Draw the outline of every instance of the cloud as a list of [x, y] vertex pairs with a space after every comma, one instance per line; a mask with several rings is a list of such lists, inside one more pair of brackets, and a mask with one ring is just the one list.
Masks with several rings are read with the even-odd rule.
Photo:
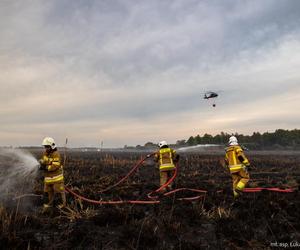
[[[248, 133], [279, 128], [294, 128], [297, 123], [296, 119], [299, 115], [294, 107], [300, 104], [297, 94], [300, 77], [299, 71], [300, 61], [300, 31], [299, 1], [280, 2], [272, 0], [260, 1], [193, 1], [88, 1], [52, 1], [46, 2], [32, 1], [0, 2], [0, 111], [1, 119], [0, 132], [2, 145], [17, 145], [40, 144], [41, 136], [50, 135], [63, 143], [66, 136], [76, 145], [98, 145], [100, 138], [104, 138], [108, 146], [121, 146], [125, 144], [142, 144], [146, 141], [159, 141], [161, 137], [173, 142], [200, 133], [216, 133], [227, 130]], [[220, 91], [216, 100], [217, 107], [213, 109], [210, 102], [202, 99], [204, 92], [209, 90]], [[284, 106], [279, 100], [285, 100]]]

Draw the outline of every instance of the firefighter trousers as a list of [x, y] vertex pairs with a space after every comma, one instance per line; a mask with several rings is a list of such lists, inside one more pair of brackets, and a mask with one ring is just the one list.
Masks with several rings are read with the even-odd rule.
[[[170, 170], [166, 171], [160, 171], [160, 186], [164, 185], [174, 174], [174, 170]], [[168, 189], [172, 189], [172, 184], [171, 182], [168, 186], [161, 190], [162, 191], [166, 191]]]
[[232, 178], [233, 182], [233, 190], [234, 192], [237, 191], [239, 192], [243, 190], [248, 182], [250, 178], [248, 171], [245, 169], [241, 169], [240, 171], [233, 173], [231, 173]]

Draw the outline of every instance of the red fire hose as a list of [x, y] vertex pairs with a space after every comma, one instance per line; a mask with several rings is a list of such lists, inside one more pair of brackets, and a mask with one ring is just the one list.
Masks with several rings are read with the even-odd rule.
[[154, 155], [156, 153], [153, 153], [151, 154], [146, 157], [145, 157], [142, 159], [129, 171], [127, 175], [122, 178], [116, 183], [115, 184], [104, 189], [99, 192], [101, 193], [105, 192], [117, 186], [123, 182], [133, 174], [142, 164], [146, 159]]
[[[178, 171], [178, 163], [176, 166], [173, 176], [163, 185], [157, 189], [147, 194], [148, 198], [153, 200], [110, 200], [106, 201], [102, 200], [93, 200], [85, 197], [76, 193], [71, 189], [69, 187], [65, 187], [66, 191], [78, 198], [89, 203], [94, 204], [103, 205], [110, 204], [108, 205], [115, 204], [113, 205], [122, 204], [157, 204], [161, 202], [158, 200], [159, 196], [153, 196], [154, 193], [158, 193], [165, 188], [174, 181], [177, 175]], [[165, 193], [161, 196], [168, 196], [180, 191], [191, 191], [202, 195], [195, 196], [191, 197], [187, 197], [177, 198], [177, 200], [190, 200], [190, 201], [199, 199], [203, 197], [207, 194], [207, 190], [196, 189], [186, 188], [179, 188]], [[146, 159], [155, 154], [153, 153], [142, 159], [129, 171], [127, 175], [122, 178], [116, 183], [100, 191], [102, 193], [107, 191], [115, 187], [123, 182], [130, 176], [134, 173], [137, 168], [139, 168]], [[242, 191], [246, 193], [260, 192], [264, 190], [275, 192], [286, 193], [291, 193], [295, 190], [291, 188], [283, 189], [271, 187], [272, 188], [255, 187], [257, 188], [246, 188]], [[224, 190], [220, 190], [216, 192], [218, 193]]]
[[284, 189], [276, 188], [272, 187], [274, 188], [265, 188], [261, 187], [257, 187], [255, 188], [246, 188], [242, 191], [246, 193], [256, 192], [260, 192], [264, 190], [272, 191], [274, 192], [287, 193], [291, 193], [295, 191], [291, 188]]
[[160, 202], [158, 201], [151, 201], [133, 200], [127, 200], [111, 201], [95, 200], [89, 199], [76, 193], [69, 188], [67, 187], [66, 186], [65, 190], [74, 196], [80, 199], [89, 203], [101, 205], [112, 204], [116, 204], [114, 205], [121, 204], [155, 204]]

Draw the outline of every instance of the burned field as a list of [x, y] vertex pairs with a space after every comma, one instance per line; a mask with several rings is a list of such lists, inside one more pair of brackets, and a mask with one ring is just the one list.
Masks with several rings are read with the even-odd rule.
[[[163, 249], [270, 249], [274, 243], [300, 243], [300, 199], [298, 186], [300, 181], [300, 155], [291, 153], [257, 153], [247, 154], [254, 168], [250, 172], [251, 179], [248, 187], [276, 187], [284, 189], [292, 186], [296, 191], [292, 193], [283, 193], [268, 191], [253, 193], [246, 193], [237, 201], [233, 203], [230, 174], [221, 166], [222, 153], [187, 153], [181, 154], [179, 169], [174, 188], [191, 188], [209, 191], [197, 199], [191, 201], [178, 199], [195, 196], [193, 192], [184, 190], [173, 195], [159, 197], [160, 204], [141, 204], [95, 205], [87, 203], [67, 194], [68, 208], [60, 210], [55, 208], [47, 213], [40, 212], [44, 200], [37, 196], [26, 196], [1, 205], [0, 214], [0, 240], [1, 248], [38, 249]], [[137, 171], [123, 183], [101, 194], [102, 190], [114, 184], [127, 174], [134, 165], [146, 155], [142, 153], [115, 152], [68, 152], [65, 169], [65, 184], [79, 194], [94, 200], [149, 200], [147, 194], [159, 187], [159, 173], [151, 159], [145, 161]], [[33, 190], [34, 195], [43, 195], [42, 177], [36, 177]]]

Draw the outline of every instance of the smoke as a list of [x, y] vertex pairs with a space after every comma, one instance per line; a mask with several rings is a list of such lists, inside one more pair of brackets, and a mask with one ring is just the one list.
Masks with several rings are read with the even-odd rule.
[[34, 183], [37, 175], [38, 169], [38, 161], [28, 152], [16, 149], [0, 149], [0, 201], [6, 205], [9, 205], [13, 203], [14, 198], [21, 195], [32, 192], [34, 188]]

